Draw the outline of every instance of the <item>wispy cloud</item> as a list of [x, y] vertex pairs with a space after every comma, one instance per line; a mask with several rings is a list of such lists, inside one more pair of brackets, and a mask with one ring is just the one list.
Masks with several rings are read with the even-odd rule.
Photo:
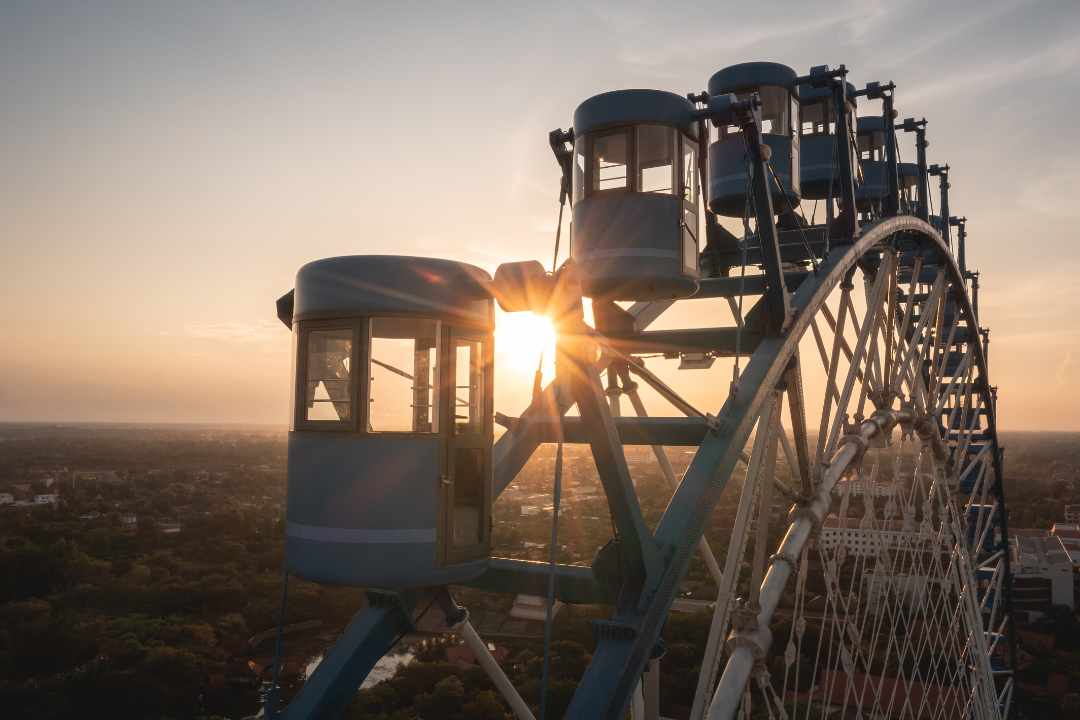
[[1071, 384], [1075, 377], [1075, 352], [1070, 349], [1066, 353], [1059, 365], [1055, 376], [1056, 382], [1060, 385]]
[[247, 344], [268, 342], [280, 339], [282, 327], [276, 322], [267, 320], [256, 322], [243, 322], [233, 321], [209, 323], [195, 323], [185, 324], [180, 331], [163, 331], [160, 335], [196, 340]]
[[1069, 38], [1035, 52], [1018, 57], [1001, 57], [989, 62], [983, 61], [951, 74], [938, 75], [935, 80], [915, 86], [910, 93], [905, 93], [905, 99], [922, 102], [945, 95], [961, 93], [969, 97], [994, 88], [1006, 87], [1019, 81], [1029, 82], [1038, 79], [1058, 77], [1075, 70], [1080, 63], [1080, 46], [1074, 38]]

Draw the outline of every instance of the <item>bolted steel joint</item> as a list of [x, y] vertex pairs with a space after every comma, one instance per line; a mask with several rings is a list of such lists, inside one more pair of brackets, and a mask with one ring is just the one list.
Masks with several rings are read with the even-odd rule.
[[771, 645], [772, 633], [768, 627], [756, 627], [749, 631], [735, 630], [729, 635], [727, 642], [729, 653], [734, 651], [738, 648], [745, 648], [749, 650], [756, 661], [764, 660]]
[[710, 432], [718, 434], [726, 428], [728, 422], [717, 416], [709, 414], [705, 414], [705, 424]]
[[844, 434], [840, 439], [838, 445], [842, 446], [846, 444], [851, 444], [855, 446], [856, 450], [855, 455], [851, 462], [852, 466], [860, 464], [869, 446], [868, 441], [862, 437], [862, 434], [852, 432]]
[[[810, 521], [812, 529], [812, 534], [817, 534], [823, 522], [819, 514], [814, 512], [811, 506], [815, 498], [807, 498], [792, 506], [788, 514], [789, 525], [800, 519], [806, 519]], [[793, 564], [793, 568], [797, 568], [797, 564]]]
[[793, 575], [797, 573], [799, 564], [797, 558], [790, 557], [783, 553], [776, 553], [769, 557], [768, 561], [771, 566], [778, 563], [786, 563], [791, 569]]

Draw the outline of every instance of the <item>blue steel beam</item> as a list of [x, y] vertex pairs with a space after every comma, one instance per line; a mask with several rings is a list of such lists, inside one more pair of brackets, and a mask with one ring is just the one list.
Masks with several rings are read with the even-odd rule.
[[370, 592], [369, 607], [356, 614], [342, 635], [328, 651], [316, 669], [287, 708], [282, 713], [269, 715], [284, 720], [339, 717], [354, 697], [361, 683], [375, 665], [393, 646], [402, 635], [413, 629], [412, 616], [416, 598], [410, 593], [393, 594]]
[[[704, 438], [708, 430], [707, 421], [704, 417], [653, 417], [613, 417], [615, 427], [623, 445], [657, 445], [697, 447]], [[564, 442], [572, 444], [585, 444], [589, 442], [589, 430], [580, 417], [564, 417], [561, 425]], [[557, 442], [559, 437], [560, 423], [557, 418], [545, 418], [533, 421], [531, 431], [536, 433], [540, 442], [548, 443]], [[515, 418], [500, 418], [511, 427], [517, 426], [519, 420]]]
[[[549, 562], [528, 561], [509, 558], [492, 558], [486, 571], [481, 576], [464, 584], [482, 590], [494, 592], [546, 596], [551, 568]], [[573, 604], [614, 604], [617, 588], [613, 588], [597, 581], [590, 566], [556, 565], [556, 598], [563, 602]]]
[[[766, 290], [766, 277], [762, 275], [750, 275], [743, 277], [735, 275], [731, 276], [703, 278], [699, 282], [699, 288], [689, 299], [725, 298], [764, 294]], [[804, 272], [788, 272], [784, 274], [785, 282], [789, 288], [796, 288], [810, 273]], [[781, 231], [782, 238], [786, 232]], [[781, 245], [785, 245], [782, 239]], [[791, 233], [796, 231], [787, 231]]]
[[595, 345], [587, 336], [587, 327], [580, 318], [581, 307], [578, 295], [570, 318], [563, 321], [563, 329], [570, 330], [560, 334], [557, 349], [557, 377], [564, 378], [578, 407], [582, 424], [586, 431], [599, 478], [605, 491], [617, 531], [620, 544], [618, 556], [623, 584], [620, 601], [637, 601], [639, 589], [656, 573], [659, 566], [655, 542], [644, 520], [623, 450], [594, 359]]
[[552, 383], [534, 400], [512, 427], [495, 442], [493, 450], [493, 498], [497, 498], [515, 478], [543, 440], [542, 428], [545, 424], [549, 426], [565, 413], [570, 406], [558, 397], [556, 384]]
[[731, 327], [718, 327], [716, 328], [698, 328], [648, 331], [623, 334], [610, 334], [603, 336], [605, 344], [624, 354], [651, 353], [709, 352], [719, 357], [735, 357], [737, 350], [744, 354], [750, 353], [760, 340], [760, 334]]

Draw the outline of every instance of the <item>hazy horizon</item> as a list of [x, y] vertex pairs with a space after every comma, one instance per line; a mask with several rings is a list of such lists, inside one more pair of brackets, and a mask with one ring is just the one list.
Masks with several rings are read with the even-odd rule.
[[[1080, 86], [1080, 5], [1074, 2], [842, 3], [784, 3], [782, 9], [704, 4], [675, 8], [616, 3], [516, 6], [399, 3], [311, 9], [286, 3], [235, 3], [222, 6], [9, 3], [0, 10], [0, 85], [3, 89], [0, 196], [6, 272], [0, 328], [8, 348], [0, 356], [0, 422], [287, 425], [290, 334], [274, 317], [274, 304], [304, 262], [331, 255], [377, 253], [429, 255], [464, 260], [491, 271], [504, 260], [549, 259], [557, 209], [558, 171], [546, 141], [549, 129], [569, 126], [575, 106], [592, 94], [628, 86], [699, 91], [713, 72], [736, 61], [777, 60], [804, 72], [812, 65], [846, 63], [855, 83], [895, 80], [900, 117], [928, 117], [931, 161], [952, 165], [952, 213], [968, 217], [969, 265], [981, 272], [981, 320], [991, 328], [990, 379], [999, 389], [999, 424], [1002, 430], [1078, 431], [1080, 330], [1078, 223], [1080, 207], [1069, 194], [1080, 150], [1072, 141]], [[499, 346], [497, 410], [516, 415], [527, 400], [531, 373]]]

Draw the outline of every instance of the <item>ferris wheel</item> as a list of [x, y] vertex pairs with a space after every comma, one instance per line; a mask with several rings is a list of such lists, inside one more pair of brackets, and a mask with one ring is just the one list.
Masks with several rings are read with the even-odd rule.
[[[573, 128], [548, 137], [563, 174], [560, 209], [569, 201], [572, 217], [569, 259], [549, 272], [537, 262], [508, 263], [494, 274], [450, 260], [385, 256], [334, 257], [304, 265], [277, 312], [295, 336], [294, 412], [289, 440], [286, 558], [287, 572], [313, 581], [369, 587], [368, 600], [288, 707], [267, 706], [272, 717], [339, 716], [375, 663], [436, 603], [519, 719], [552, 715], [523, 701], [452, 594], [454, 586], [545, 597], [549, 642], [554, 601], [604, 605], [609, 617], [594, 624], [596, 649], [564, 716], [571, 718], [659, 718], [664, 628], [693, 560], [700, 557], [715, 584], [711, 622], [693, 698], [682, 698], [691, 718], [1008, 718], [1013, 696], [1009, 553], [995, 402], [987, 368], [988, 333], [978, 322], [978, 274], [966, 268], [966, 219], [949, 215], [949, 165], [927, 165], [926, 120], [896, 122], [893, 83], [850, 84], [846, 67], [814, 67], [805, 76], [776, 63], [745, 63], [718, 71], [699, 95], [628, 89], [594, 96], [576, 108]], [[492, 505], [543, 443], [556, 443], [551, 549], [558, 545], [563, 445], [588, 444], [611, 513], [613, 537], [587, 566], [491, 556]], [[508, 311], [546, 313], [558, 332], [555, 379], [518, 415], [494, 413], [492, 336], [495, 301]], [[655, 527], [646, 524], [624, 452], [625, 444], [650, 446], [671, 499]], [[670, 360], [724, 400], [713, 412], [697, 408], [654, 368]], [[735, 505], [734, 522], [718, 544], [713, 512], [723, 497]], [[915, 162], [900, 160], [900, 132], [915, 134]], [[699, 320], [693, 327], [648, 328], [665, 315]], [[667, 451], [679, 446], [693, 453], [685, 472], [677, 472]], [[670, 412], [649, 416], [644, 395]], [[929, 183], [938, 178], [937, 213]], [[496, 421], [507, 431], [494, 441]]]

